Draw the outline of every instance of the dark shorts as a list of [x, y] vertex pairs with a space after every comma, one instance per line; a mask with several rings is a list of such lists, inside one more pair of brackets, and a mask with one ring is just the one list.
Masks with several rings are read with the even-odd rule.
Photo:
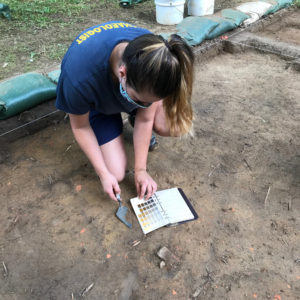
[[123, 131], [123, 123], [122, 118], [120, 113], [112, 115], [105, 115], [95, 111], [90, 111], [90, 112], [89, 116], [90, 124], [95, 134], [98, 141], [99, 146], [100, 146], [109, 142], [121, 135]]

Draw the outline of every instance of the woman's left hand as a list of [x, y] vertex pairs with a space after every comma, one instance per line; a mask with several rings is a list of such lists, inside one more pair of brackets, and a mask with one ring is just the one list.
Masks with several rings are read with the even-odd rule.
[[135, 183], [137, 191], [138, 197], [139, 199], [143, 199], [147, 200], [156, 192], [157, 188], [157, 184], [147, 172], [146, 170], [142, 169], [143, 170], [139, 170], [135, 171]]

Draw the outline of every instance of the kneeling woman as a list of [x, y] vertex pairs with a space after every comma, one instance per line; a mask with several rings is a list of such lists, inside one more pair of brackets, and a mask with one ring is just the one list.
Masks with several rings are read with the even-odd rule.
[[191, 96], [193, 80], [193, 66], [194, 58], [192, 50], [179, 36], [173, 35], [167, 40], [144, 29], [119, 21], [113, 21], [104, 24], [95, 26], [86, 30], [76, 38], [65, 55], [61, 67], [61, 73], [57, 88], [57, 108], [69, 113], [72, 130], [76, 140], [90, 161], [99, 177], [104, 190], [113, 201], [121, 191], [118, 183], [124, 178], [127, 160], [122, 135], [123, 126], [120, 112], [135, 113], [135, 120], [133, 137], [135, 158], [135, 184], [139, 198], [149, 198], [157, 189], [157, 184], [147, 171], [147, 159], [152, 130], [161, 136], [179, 136], [188, 133], [191, 128], [193, 115], [191, 101]]

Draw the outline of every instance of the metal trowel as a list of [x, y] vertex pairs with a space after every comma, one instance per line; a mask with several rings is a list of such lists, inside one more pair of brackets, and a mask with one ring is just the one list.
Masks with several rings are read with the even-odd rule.
[[122, 205], [122, 203], [121, 199], [120, 194], [116, 194], [116, 197], [118, 201], [119, 205], [118, 209], [116, 213], [117, 218], [128, 227], [131, 228], [132, 228], [132, 224], [131, 224], [126, 220], [126, 216], [128, 209], [128, 208]]

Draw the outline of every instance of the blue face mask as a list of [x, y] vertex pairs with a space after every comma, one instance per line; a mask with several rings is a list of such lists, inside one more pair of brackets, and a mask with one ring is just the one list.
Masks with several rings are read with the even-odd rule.
[[146, 104], [148, 105], [143, 105], [139, 103], [138, 103], [132, 99], [131, 98], [128, 94], [127, 91], [124, 90], [122, 85], [120, 82], [120, 92], [121, 94], [128, 102], [137, 106], [140, 108], [147, 108], [153, 103]]

